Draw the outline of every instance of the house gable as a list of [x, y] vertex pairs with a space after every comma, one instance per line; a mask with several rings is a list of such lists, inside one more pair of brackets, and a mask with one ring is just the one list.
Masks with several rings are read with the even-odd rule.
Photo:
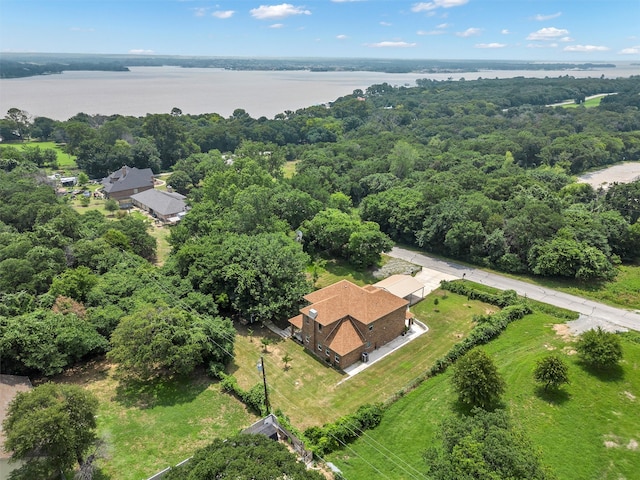
[[300, 309], [301, 314], [289, 320], [292, 328], [300, 330], [296, 335], [307, 349], [328, 363], [344, 368], [359, 360], [362, 354], [373, 350], [396, 338], [404, 332], [408, 301], [383, 290], [372, 286], [360, 287], [348, 281], [344, 280], [304, 296], [311, 304]]
[[124, 166], [101, 181], [104, 191], [109, 198], [123, 199], [140, 192], [154, 188], [154, 177], [151, 168], [139, 169], [133, 167]]

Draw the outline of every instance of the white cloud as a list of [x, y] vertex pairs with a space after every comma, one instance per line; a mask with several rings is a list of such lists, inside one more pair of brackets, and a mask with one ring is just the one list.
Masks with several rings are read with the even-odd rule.
[[472, 36], [476, 36], [480, 34], [482, 30], [478, 28], [468, 28], [468, 29], [462, 32], [456, 32], [456, 35], [460, 37], [464, 37], [464, 38]]
[[565, 29], [560, 29], [553, 27], [546, 27], [530, 34], [527, 38], [527, 40], [541, 41], [550, 40], [556, 40], [560, 37], [567, 36], [569, 33], [569, 31]]
[[279, 29], [284, 27], [284, 24], [280, 23], [276, 23], [276, 24], [269, 25], [269, 28], [275, 29]]
[[503, 48], [507, 46], [508, 45], [500, 43], [494, 42], [492, 43], [483, 43], [477, 44], [474, 46], [475, 48], [486, 49], [492, 49]]
[[429, 35], [429, 36], [446, 34], [447, 32], [444, 30], [434, 30], [428, 31], [420, 30], [416, 32], [418, 36], [419, 35], [424, 36]]
[[344, 40], [350, 38], [346, 35], [342, 34], [338, 35], [335, 37], [339, 40]]
[[546, 43], [544, 44], [529, 44], [528, 43], [527, 48], [555, 48], [559, 45], [556, 43]]
[[611, 50], [605, 46], [583, 45], [570, 45], [572, 46], [567, 46], [562, 50], [570, 52], [599, 52]]
[[564, 42], [571, 42], [575, 40], [571, 37], [567, 36], [566, 37], [562, 37], [559, 41]]
[[192, 8], [193, 12], [194, 10], [194, 15], [198, 17], [202, 17], [205, 16], [208, 9], [209, 8], [204, 7], [200, 7], [198, 8]]
[[562, 14], [562, 12], [557, 12], [557, 13], [545, 15], [541, 14], [538, 14], [533, 17], [534, 20], [539, 21], [545, 21], [560, 17]]
[[448, 28], [452, 25], [445, 23], [443, 23], [436, 26], [436, 29], [440, 29], [439, 30]]
[[414, 4], [411, 9], [414, 12], [419, 13], [417, 12], [429, 11], [434, 10], [438, 8], [448, 8], [460, 6], [465, 5], [469, 0], [434, 0], [430, 2], [422, 2]]
[[403, 48], [414, 47], [418, 44], [414, 43], [410, 43], [402, 41], [383, 41], [377, 43], [369, 44], [365, 44], [366, 46], [374, 48]]
[[235, 11], [231, 10], [228, 10], [224, 11], [214, 11], [212, 14], [213, 17], [220, 19], [226, 19], [230, 18], [234, 15]]
[[388, 22], [382, 21], [378, 23], [382, 26], [392, 26], [392, 24]]
[[507, 35], [511, 33], [508, 29], [503, 29], [502, 31], [501, 29], [501, 34]]
[[620, 54], [626, 55], [629, 54], [640, 54], [640, 44], [639, 46], [635, 46], [622, 49], [619, 53]]
[[277, 19], [295, 15], [309, 15], [312, 13], [303, 7], [296, 6], [286, 3], [278, 5], [262, 5], [259, 7], [250, 10], [250, 14], [255, 18], [261, 20]]
[[152, 50], [138, 49], [132, 49], [127, 53], [135, 55], [145, 55], [152, 54], [156, 53]]

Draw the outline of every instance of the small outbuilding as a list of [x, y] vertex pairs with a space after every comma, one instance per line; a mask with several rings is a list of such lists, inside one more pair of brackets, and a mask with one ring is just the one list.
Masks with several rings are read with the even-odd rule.
[[408, 301], [410, 306], [413, 305], [424, 298], [425, 285], [409, 275], [395, 274], [375, 284], [374, 287], [382, 289]]

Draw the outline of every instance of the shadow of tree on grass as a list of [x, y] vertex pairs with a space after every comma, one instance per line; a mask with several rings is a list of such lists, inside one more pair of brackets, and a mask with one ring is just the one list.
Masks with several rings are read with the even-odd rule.
[[571, 394], [564, 389], [556, 388], [550, 388], [546, 389], [541, 384], [535, 388], [535, 395], [542, 400], [555, 405], [561, 405], [565, 403], [571, 399]]
[[191, 402], [200, 394], [213, 382], [210, 379], [189, 377], [177, 379], [173, 378], [167, 379], [157, 379], [149, 381], [125, 380], [121, 380], [116, 389], [115, 401], [127, 407], [135, 407], [143, 409], [150, 408], [157, 406], [169, 406]]
[[579, 362], [579, 364], [583, 369], [583, 370], [597, 378], [601, 381], [606, 382], [618, 382], [624, 379], [624, 369], [618, 364], [612, 366], [606, 367], [598, 367], [588, 364], [584, 362]]

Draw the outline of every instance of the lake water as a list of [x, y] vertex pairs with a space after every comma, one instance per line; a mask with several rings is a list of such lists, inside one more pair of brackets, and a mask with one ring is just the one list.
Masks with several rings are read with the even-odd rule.
[[415, 86], [415, 79], [429, 78], [434, 80], [492, 78], [510, 78], [520, 76], [536, 78], [564, 76], [568, 74], [577, 78], [604, 76], [610, 78], [640, 75], [640, 66], [627, 63], [613, 68], [582, 71], [490, 71], [447, 74], [391, 74], [372, 72], [247, 71], [233, 71], [218, 69], [167, 67], [131, 67], [129, 72], [66, 72], [58, 75], [40, 76], [15, 79], [0, 79], [0, 116], [15, 106], [33, 116], [42, 116], [64, 121], [80, 112], [90, 114], [143, 116], [149, 113], [169, 113], [175, 106], [187, 114], [216, 113], [228, 118], [236, 108], [243, 108], [254, 118], [265, 117], [272, 118], [279, 113], [332, 101], [359, 88], [365, 90], [368, 86], [385, 82], [395, 86], [402, 85]]

